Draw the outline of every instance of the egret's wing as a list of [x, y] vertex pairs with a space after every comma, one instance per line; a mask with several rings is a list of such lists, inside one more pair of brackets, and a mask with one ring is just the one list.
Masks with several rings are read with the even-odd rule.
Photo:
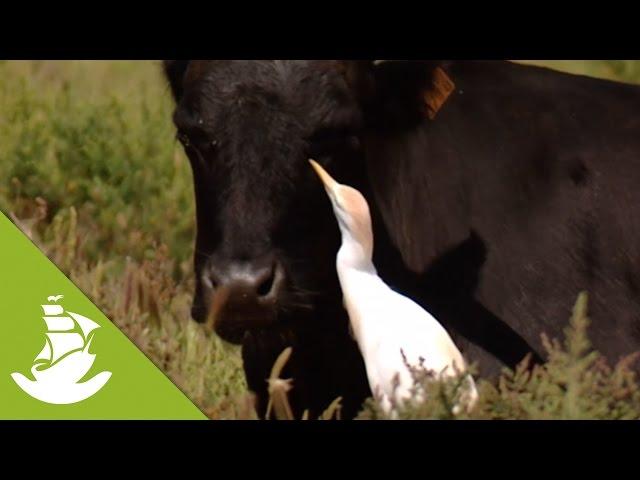
[[390, 348], [395, 350], [388, 351], [386, 358], [399, 354], [402, 361], [402, 354], [398, 351], [402, 350], [407, 360], [411, 366], [419, 366], [422, 358], [424, 362], [424, 367], [439, 373], [447, 367], [447, 373], [452, 374], [456, 372], [453, 367], [454, 361], [459, 371], [465, 369], [463, 356], [445, 329], [432, 315], [410, 299], [392, 291], [384, 307], [387, 319], [378, 327], [384, 330], [380, 332], [379, 336], [385, 344], [385, 349]]
[[[418, 367], [424, 358], [424, 367], [439, 373], [446, 369], [454, 374], [453, 361], [461, 371], [464, 367], [462, 356], [447, 332], [434, 317], [413, 301], [392, 290], [377, 277], [371, 276], [362, 276], [358, 282], [353, 282], [345, 295], [345, 303], [352, 322], [360, 325], [358, 339], [359, 346], [364, 358], [371, 389], [392, 398], [403, 399], [408, 397], [414, 384], [413, 379], [407, 364]], [[359, 302], [353, 302], [352, 298], [357, 298]]]

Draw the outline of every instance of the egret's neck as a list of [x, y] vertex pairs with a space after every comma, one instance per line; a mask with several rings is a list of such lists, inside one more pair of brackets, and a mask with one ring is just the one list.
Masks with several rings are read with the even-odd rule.
[[364, 344], [363, 331], [360, 312], [361, 307], [369, 302], [369, 297], [371, 293], [368, 288], [370, 284], [369, 280], [378, 276], [372, 260], [372, 246], [357, 241], [346, 229], [342, 229], [342, 243], [336, 259], [337, 271], [342, 290], [345, 306], [349, 314], [350, 322], [354, 337], [361, 349], [362, 354], [366, 355], [362, 349]]
[[373, 243], [372, 238], [361, 239], [356, 239], [350, 231], [342, 225], [340, 225], [342, 237], [342, 243], [337, 256], [337, 266], [339, 270], [352, 269], [376, 274], [375, 268], [372, 261], [373, 247]]

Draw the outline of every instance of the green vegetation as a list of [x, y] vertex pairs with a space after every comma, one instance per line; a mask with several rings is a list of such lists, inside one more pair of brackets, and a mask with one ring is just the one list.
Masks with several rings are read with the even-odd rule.
[[640, 61], [632, 60], [605, 60], [601, 61], [587, 60], [529, 60], [518, 62], [522, 63], [543, 66], [575, 74], [587, 75], [597, 77], [630, 83], [640, 83]]
[[203, 409], [213, 416], [235, 416], [235, 397], [246, 394], [239, 351], [208, 335], [189, 318], [190, 298], [193, 287], [191, 264], [194, 230], [194, 205], [190, 168], [176, 140], [171, 120], [172, 104], [158, 63], [152, 62], [3, 62], [0, 69], [0, 207], [121, 329]]
[[[194, 220], [193, 190], [189, 165], [174, 137], [171, 121], [172, 103], [157, 62], [35, 61], [0, 61], [0, 207], [115, 323], [212, 418], [253, 418], [237, 348], [222, 343], [188, 318], [193, 285], [191, 261], [193, 250]], [[481, 399], [473, 418], [640, 418], [639, 392], [627, 367], [629, 360], [611, 369], [589, 352], [582, 315], [577, 315], [572, 322], [573, 335], [565, 347], [549, 341], [550, 363], [544, 367], [505, 374], [496, 386], [480, 380]], [[640, 83], [640, 61], [581, 61], [577, 62], [544, 62], [556, 68]], [[402, 414], [406, 418], [445, 418], [444, 402], [452, 385], [444, 385], [431, 402]], [[377, 418], [380, 414], [371, 405], [364, 410], [362, 418]]]

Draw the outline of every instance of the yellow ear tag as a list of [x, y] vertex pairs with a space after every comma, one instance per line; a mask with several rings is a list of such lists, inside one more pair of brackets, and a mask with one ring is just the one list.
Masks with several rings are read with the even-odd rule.
[[431, 88], [425, 92], [423, 97], [426, 105], [426, 112], [429, 119], [433, 120], [438, 112], [447, 100], [455, 88], [455, 85], [443, 69], [437, 66], [434, 71], [434, 75], [432, 88]]

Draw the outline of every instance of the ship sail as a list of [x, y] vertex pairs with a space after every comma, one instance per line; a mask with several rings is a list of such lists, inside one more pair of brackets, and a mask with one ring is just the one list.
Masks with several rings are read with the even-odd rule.
[[73, 320], [69, 317], [50, 317], [46, 316], [42, 318], [46, 321], [48, 331], [59, 332], [69, 331], [75, 329], [75, 324]]
[[91, 332], [96, 329], [100, 327], [100, 325], [90, 319], [79, 314], [67, 311], [68, 314], [77, 322], [81, 329], [85, 338], [86, 339]]
[[60, 305], [54, 304], [50, 304], [52, 305], [42, 305], [45, 315], [50, 316], [55, 315], [59, 315], [63, 313], [63, 307]]
[[52, 353], [51, 355], [51, 350], [50, 345], [48, 339], [45, 339], [45, 344], [42, 350], [36, 357], [34, 361], [34, 362], [45, 361], [49, 362], [51, 359]]
[[[47, 328], [46, 336], [47, 340], [42, 350], [33, 361], [37, 363], [47, 362], [51, 365], [55, 364], [59, 359], [72, 352], [78, 350], [82, 350], [88, 346], [90, 342], [87, 342], [90, 332], [100, 327], [97, 323], [90, 319], [81, 315], [71, 312], [67, 312], [69, 316], [59, 316], [65, 312], [62, 306], [54, 304], [42, 305], [45, 315], [42, 319], [46, 322]], [[82, 333], [78, 333], [78, 327]]]
[[84, 346], [84, 338], [78, 333], [73, 332], [57, 333], [47, 332], [46, 335], [50, 342], [52, 354], [51, 357], [51, 364], [55, 363], [58, 359], [75, 350], [82, 350]]

